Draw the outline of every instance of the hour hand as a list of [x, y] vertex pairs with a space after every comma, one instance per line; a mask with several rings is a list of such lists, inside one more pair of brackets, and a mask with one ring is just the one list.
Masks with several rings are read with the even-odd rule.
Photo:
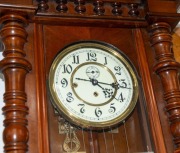
[[121, 86], [118, 82], [112, 83], [98, 82], [99, 84], [110, 85], [111, 87], [116, 89], [117, 90], [120, 88], [132, 89], [130, 88], [128, 88], [126, 83], [123, 83]]
[[109, 83], [101, 82], [97, 82], [100, 84], [108, 85], [112, 87], [112, 88], [119, 89], [119, 85], [116, 81], [116, 83]]

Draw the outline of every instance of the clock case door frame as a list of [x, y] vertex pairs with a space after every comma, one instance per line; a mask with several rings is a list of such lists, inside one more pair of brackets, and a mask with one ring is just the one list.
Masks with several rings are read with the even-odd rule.
[[[141, 53], [141, 55], [137, 54], [140, 53], [144, 52], [144, 56], [145, 54], [145, 48], [141, 46], [143, 42], [142, 33], [141, 29], [136, 29], [134, 30], [130, 30], [133, 38], [131, 39], [136, 39], [137, 36], [139, 41], [132, 45], [140, 48], [135, 48], [134, 51], [136, 51], [137, 55], [136, 55], [138, 59], [138, 65], [144, 65], [144, 63], [142, 64], [140, 60], [142, 57], [145, 61], [146, 56], [145, 55], [145, 59]], [[67, 45], [69, 41], [67, 39], [66, 43], [62, 43], [61, 45], [62, 47], [58, 47], [60, 46], [56, 41], [54, 45], [55, 46], [56, 46], [53, 52], [55, 53], [52, 53], [52, 51], [50, 56], [49, 54], [47, 57], [52, 60], [47, 63], [47, 59], [45, 59], [46, 63], [48, 66], [49, 67], [50, 64], [58, 52], [60, 48], [60, 49]], [[37, 27], [41, 28], [40, 27], [42, 28], [45, 33], [43, 34], [45, 35], [49, 35], [48, 32], [45, 32], [49, 30], [50, 33], [53, 26], [51, 28], [51, 25], [47, 25], [41, 26], [43, 25]], [[61, 26], [54, 26], [55, 29], [62, 28], [63, 30], [61, 31], [66, 31], [68, 28], [71, 29], [71, 25], [70, 27], [64, 27], [63, 25]], [[146, 94], [150, 95], [149, 101], [150, 99], [151, 101], [151, 103], [156, 101], [153, 101], [152, 98], [154, 98], [154, 95], [149, 92], [144, 88], [144, 91], [145, 89], [147, 93]], [[148, 74], [147, 72], [144, 79], [147, 83], [147, 76], [150, 80], [150, 74], [149, 72], [149, 77]], [[46, 40], [43, 41], [46, 41], [42, 43], [48, 44], [48, 43], [45, 42], [52, 42], [49, 39], [53, 39], [50, 36], [50, 38]], [[95, 30], [96, 28], [97, 27], [92, 28], [92, 29], [89, 27], [80, 27], [86, 29], [86, 28], [88, 29], [90, 28], [92, 32], [94, 28]], [[70, 40], [70, 44], [72, 42], [77, 41], [77, 38], [72, 38], [75, 39], [74, 41]], [[49, 44], [47, 48], [51, 48], [51, 44], [53, 43], [49, 43]], [[48, 70], [49, 68], [47, 68], [46, 76], [48, 76]], [[151, 82], [149, 83], [151, 87], [152, 88]], [[145, 95], [142, 92], [141, 96]], [[47, 52], [51, 51], [48, 49]], [[68, 33], [74, 33], [71, 31], [70, 29], [71, 32]], [[83, 36], [79, 36], [82, 37], [81, 40], [83, 37]], [[148, 69], [147, 65], [146, 68]], [[74, 27], [75, 29], [77, 28], [75, 27]], [[61, 35], [60, 32], [59, 35]], [[44, 45], [42, 46], [47, 46], [45, 45]], [[45, 56], [41, 57], [44, 58], [44, 57]], [[156, 130], [158, 130], [157, 127]], [[52, 141], [48, 142], [51, 143], [51, 142]], [[54, 38], [54, 33], [53, 36]], [[39, 50], [41, 47], [38, 49]], [[151, 106], [150, 102], [149, 103]], [[38, 38], [37, 36], [36, 38]], [[86, 39], [85, 37], [84, 39]], [[129, 52], [131, 52], [130, 50]], [[144, 73], [143, 71], [142, 73]], [[140, 73], [139, 75], [141, 75]], [[46, 77], [45, 79], [47, 79]], [[146, 103], [145, 105], [147, 105]], [[137, 63], [136, 64], [137, 66]]]

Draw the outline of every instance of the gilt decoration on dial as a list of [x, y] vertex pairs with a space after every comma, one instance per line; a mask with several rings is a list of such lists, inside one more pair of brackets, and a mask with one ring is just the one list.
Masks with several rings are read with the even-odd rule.
[[83, 128], [97, 129], [108, 128], [116, 125], [126, 119], [133, 110], [136, 104], [138, 96], [138, 83], [134, 69], [126, 56], [119, 50], [115, 47], [106, 43], [97, 41], [80, 41], [72, 44], [66, 47], [57, 55], [52, 64], [50, 69], [49, 76], [49, 82], [48, 84], [51, 98], [54, 105], [61, 114], [69, 121], [74, 124]]

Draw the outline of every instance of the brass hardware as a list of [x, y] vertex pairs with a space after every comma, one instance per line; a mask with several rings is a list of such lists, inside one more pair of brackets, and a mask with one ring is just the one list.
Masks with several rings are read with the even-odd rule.
[[62, 146], [64, 151], [67, 153], [81, 153], [79, 152], [78, 151], [80, 148], [80, 142], [76, 134], [76, 130], [77, 130], [76, 128], [72, 126], [67, 122], [63, 119], [61, 118], [58, 123], [59, 125], [59, 134], [66, 134], [66, 136]]

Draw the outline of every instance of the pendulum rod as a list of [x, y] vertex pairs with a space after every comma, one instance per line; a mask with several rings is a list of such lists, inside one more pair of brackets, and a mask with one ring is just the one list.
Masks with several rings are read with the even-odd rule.
[[116, 149], [114, 141], [114, 137], [113, 132], [111, 127], [111, 135], [113, 146], [114, 153], [116, 153]]
[[91, 129], [88, 135], [89, 137], [90, 151], [92, 153], [100, 153], [99, 148], [98, 137], [98, 133], [96, 132], [92, 132], [92, 131]]
[[85, 153], [86, 153], [86, 147], [84, 135], [84, 131], [85, 130], [81, 129], [82, 132], [83, 144], [84, 149]]
[[105, 144], [106, 149], [106, 153], [108, 153], [108, 148], [106, 138], [106, 132], [105, 134], [104, 130], [103, 128], [103, 133]]

